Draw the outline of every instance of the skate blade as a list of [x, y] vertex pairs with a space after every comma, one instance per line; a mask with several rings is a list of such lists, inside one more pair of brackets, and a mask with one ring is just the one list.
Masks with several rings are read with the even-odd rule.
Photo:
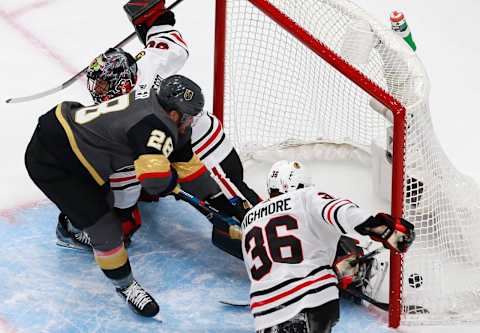
[[163, 323], [163, 319], [161, 315], [161, 314], [160, 310], [159, 313], [156, 315], [152, 317], [151, 318], [155, 321], [161, 323]]
[[86, 253], [91, 252], [91, 248], [88, 248], [83, 246], [77, 245], [70, 243], [65, 242], [57, 239], [56, 244], [57, 246], [68, 249], [78, 251], [84, 252]]

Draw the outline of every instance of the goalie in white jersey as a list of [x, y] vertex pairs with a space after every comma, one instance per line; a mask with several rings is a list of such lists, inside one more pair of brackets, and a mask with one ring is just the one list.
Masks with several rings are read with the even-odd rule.
[[358, 232], [362, 235], [369, 235], [372, 239], [382, 242], [385, 247], [402, 252], [406, 252], [414, 239], [413, 224], [401, 219], [396, 223], [389, 214], [379, 213], [374, 217], [347, 199], [336, 199], [312, 186], [302, 164], [298, 162], [280, 161], [273, 165], [267, 179], [267, 187], [270, 198], [250, 210], [242, 222], [242, 248], [244, 260], [251, 282], [250, 305], [257, 332], [267, 333], [274, 332], [313, 332], [317, 333], [330, 332], [339, 318], [339, 295], [337, 276], [332, 266], [334, 261], [338, 242], [342, 234]]

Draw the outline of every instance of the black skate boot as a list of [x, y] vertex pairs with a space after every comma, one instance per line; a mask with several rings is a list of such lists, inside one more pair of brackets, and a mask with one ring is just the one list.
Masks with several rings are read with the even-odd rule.
[[87, 233], [83, 231], [77, 229], [73, 226], [68, 218], [64, 213], [60, 213], [56, 230], [57, 241], [57, 245], [69, 248], [87, 251], [91, 251], [91, 240]]
[[123, 297], [134, 312], [142, 316], [148, 317], [152, 317], [156, 316], [159, 312], [159, 306], [150, 294], [148, 293], [139, 285], [137, 281], [133, 280], [132, 284], [125, 288], [116, 288], [117, 293]]

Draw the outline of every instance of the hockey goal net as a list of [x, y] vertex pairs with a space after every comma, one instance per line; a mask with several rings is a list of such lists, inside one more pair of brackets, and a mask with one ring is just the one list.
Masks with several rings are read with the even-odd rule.
[[417, 240], [407, 255], [390, 254], [390, 276], [389, 325], [396, 328], [401, 323], [438, 323], [456, 320], [474, 320], [480, 309], [480, 220], [480, 192], [474, 181], [459, 173], [450, 163], [438, 143], [431, 122], [428, 102], [429, 82], [421, 62], [406, 43], [356, 5], [347, 0], [217, 0], [216, 17], [215, 82], [214, 111], [223, 121], [226, 133], [244, 157], [259, 151], [299, 145], [327, 143], [337, 147], [351, 146], [371, 154], [375, 139], [383, 138], [383, 145], [391, 171], [391, 214], [397, 217], [402, 216], [415, 224]]

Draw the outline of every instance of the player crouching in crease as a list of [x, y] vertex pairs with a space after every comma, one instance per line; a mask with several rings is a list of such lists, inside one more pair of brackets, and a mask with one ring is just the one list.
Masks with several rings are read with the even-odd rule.
[[[108, 51], [95, 58], [87, 69], [88, 89], [95, 103], [98, 104], [112, 99], [130, 91], [134, 88], [137, 82], [137, 64], [132, 56], [121, 49], [109, 49]], [[226, 196], [221, 194], [221, 189], [215, 184], [209, 181], [209, 186], [204, 186], [204, 178], [211, 176], [199, 159], [192, 151], [191, 138], [192, 130], [189, 126], [179, 137], [179, 143], [181, 147], [177, 153], [171, 156], [172, 164], [179, 177], [179, 181], [184, 189], [202, 200], [208, 200], [210, 204], [228, 215], [237, 217], [240, 221], [246, 213], [241, 209], [230, 204]], [[139, 229], [142, 223], [140, 212], [137, 206], [137, 201], [158, 201], [158, 196], [151, 195], [141, 190], [141, 185], [136, 176], [134, 165], [127, 165], [117, 170], [109, 176], [109, 186], [113, 194], [115, 211], [122, 217], [122, 227], [124, 243], [128, 245], [134, 232]], [[66, 214], [60, 213], [57, 229], [57, 244], [68, 247], [77, 248], [91, 248], [90, 238], [86, 232], [75, 228]], [[150, 90], [134, 91], [137, 98], [149, 97]]]
[[[153, 89], [150, 95], [139, 98], [133, 92], [94, 106], [85, 107], [77, 102], [63, 102], [39, 118], [38, 124], [26, 151], [25, 160], [27, 170], [32, 180], [59, 209], [71, 218], [71, 222], [77, 229], [85, 231], [90, 237], [96, 262], [105, 275], [110, 279], [119, 294], [123, 296], [133, 310], [142, 316], [153, 317], [159, 312], [159, 307], [153, 298], [134, 278], [122, 237], [121, 218], [109, 201], [108, 192], [109, 176], [123, 167], [132, 165], [142, 187], [150, 194], [163, 196], [169, 194], [177, 184], [177, 173], [171, 166], [170, 159], [182, 155], [182, 134], [188, 131], [192, 118], [204, 108], [204, 98], [199, 86], [185, 76], [175, 75], [165, 79], [156, 93]], [[205, 175], [204, 191], [209, 191], [211, 185], [216, 186], [215, 182]]]
[[[149, 14], [149, 22], [138, 26], [134, 25], [140, 40], [146, 47], [138, 55], [136, 60], [128, 53], [119, 48], [111, 49], [95, 58], [87, 69], [88, 89], [95, 103], [99, 104], [135, 89], [135, 97], [149, 96], [151, 89], [157, 89], [163, 79], [175, 73], [185, 64], [189, 54], [187, 46], [179, 31], [174, 29], [175, 21], [174, 13], [168, 10]], [[251, 206], [260, 201], [260, 197], [243, 182], [243, 169], [238, 155], [233, 146], [225, 136], [220, 122], [216, 117], [204, 111], [194, 117], [191, 130], [182, 137], [185, 143], [184, 158], [172, 164], [178, 173], [183, 189], [201, 199], [207, 199], [212, 206], [226, 215], [234, 216], [240, 221]], [[134, 165], [124, 167], [109, 176], [109, 180], [114, 199], [114, 206], [123, 219], [122, 224], [124, 243], [128, 245], [134, 232], [142, 225], [141, 216], [136, 204], [138, 200], [143, 201], [157, 201], [159, 196], [152, 196], [141, 190], [141, 186], [135, 175]], [[61, 212], [57, 228], [57, 244], [73, 248], [90, 248], [90, 239], [87, 233], [74, 227], [67, 216]], [[201, 189], [201, 183], [196, 179], [204, 169], [203, 162], [218, 186], [214, 192], [207, 198]], [[226, 242], [240, 251], [240, 243], [226, 238], [215, 226], [212, 231], [212, 240], [215, 245], [223, 249], [222, 243]], [[126, 7], [129, 17], [142, 6], [147, 6], [149, 2], [141, 3], [130, 1]]]
[[295, 161], [279, 161], [272, 166], [267, 179], [267, 187], [269, 199], [259, 204], [247, 213], [242, 222], [242, 248], [244, 260], [251, 282], [250, 305], [257, 332], [267, 333], [280, 332], [296, 332], [319, 333], [330, 332], [339, 319], [339, 300], [338, 279], [332, 266], [340, 236], [347, 233], [356, 233], [369, 236], [373, 239], [382, 242], [385, 247], [395, 251], [406, 252], [414, 239], [413, 225], [404, 219], [400, 219], [397, 224], [389, 214], [381, 213], [373, 216], [346, 199], [336, 199], [312, 186], [302, 164]]

